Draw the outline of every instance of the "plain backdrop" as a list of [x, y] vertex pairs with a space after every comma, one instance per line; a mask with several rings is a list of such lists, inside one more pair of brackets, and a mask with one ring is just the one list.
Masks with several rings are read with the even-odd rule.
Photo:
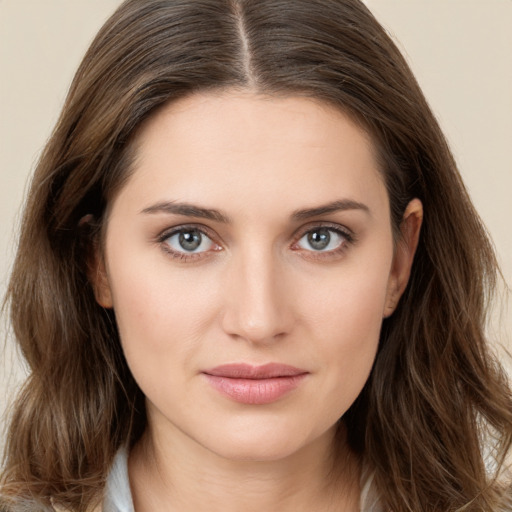
[[[495, 243], [506, 282], [512, 283], [512, 6], [512, 0], [367, 0], [367, 4], [396, 40], [410, 63], [449, 140], [470, 193]], [[14, 252], [21, 207], [31, 172], [56, 120], [74, 72], [94, 35], [111, 12], [120, 4], [120, 0], [0, 0], [0, 292], [3, 296]], [[8, 335], [4, 317], [0, 339], [6, 340], [5, 350], [0, 344], [0, 416], [22, 378], [24, 369]], [[488, 331], [496, 344], [510, 344], [512, 329], [512, 309], [510, 304], [494, 310], [494, 323]]]

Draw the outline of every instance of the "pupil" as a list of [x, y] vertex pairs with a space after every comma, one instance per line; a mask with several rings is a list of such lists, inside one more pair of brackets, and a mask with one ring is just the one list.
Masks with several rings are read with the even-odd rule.
[[194, 230], [192, 231], [181, 232], [179, 236], [179, 243], [182, 248], [187, 251], [194, 251], [200, 246], [201, 242], [201, 235], [198, 231]]
[[321, 228], [308, 234], [308, 241], [312, 248], [316, 250], [320, 250], [324, 249], [329, 245], [331, 236], [329, 230], [325, 228]]

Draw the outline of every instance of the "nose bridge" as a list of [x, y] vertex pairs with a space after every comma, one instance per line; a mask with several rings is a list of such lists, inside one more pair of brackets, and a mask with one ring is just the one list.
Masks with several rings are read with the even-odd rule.
[[245, 339], [252, 342], [259, 342], [272, 341], [277, 337], [289, 331], [291, 324], [291, 312], [283, 289], [285, 285], [280, 260], [268, 245], [256, 247], [254, 245], [241, 250], [234, 256], [230, 266], [228, 281], [226, 288], [226, 306], [223, 319], [224, 329], [228, 333]]

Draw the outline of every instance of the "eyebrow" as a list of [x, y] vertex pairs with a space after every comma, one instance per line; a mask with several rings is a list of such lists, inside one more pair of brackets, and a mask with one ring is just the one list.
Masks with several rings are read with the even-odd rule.
[[292, 219], [298, 221], [304, 220], [309, 218], [341, 211], [354, 210], [361, 210], [370, 215], [370, 210], [368, 206], [362, 203], [349, 199], [342, 199], [344, 200], [339, 200], [316, 207], [312, 208], [297, 210], [292, 214]]
[[229, 217], [218, 210], [200, 207], [189, 203], [182, 203], [170, 201], [164, 201], [143, 209], [141, 213], [147, 214], [164, 213], [180, 215], [190, 217], [202, 218], [228, 224], [230, 221]]
[[[202, 207], [188, 203], [184, 203], [172, 201], [162, 201], [146, 208], [140, 212], [144, 214], [152, 214], [163, 213], [179, 215], [190, 217], [202, 218], [227, 224], [231, 222], [229, 216], [219, 210]], [[348, 199], [344, 199], [331, 202], [317, 207], [297, 210], [292, 213], [291, 218], [295, 221], [300, 221], [314, 217], [346, 210], [360, 210], [370, 214], [370, 208], [362, 203]]]

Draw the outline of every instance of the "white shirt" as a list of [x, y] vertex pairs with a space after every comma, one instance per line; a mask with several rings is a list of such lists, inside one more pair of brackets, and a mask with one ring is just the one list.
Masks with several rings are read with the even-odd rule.
[[127, 452], [125, 448], [121, 448], [118, 452], [116, 456], [112, 467], [107, 479], [105, 499], [103, 505], [103, 512], [134, 512], [133, 502], [129, 483], [127, 458]]

